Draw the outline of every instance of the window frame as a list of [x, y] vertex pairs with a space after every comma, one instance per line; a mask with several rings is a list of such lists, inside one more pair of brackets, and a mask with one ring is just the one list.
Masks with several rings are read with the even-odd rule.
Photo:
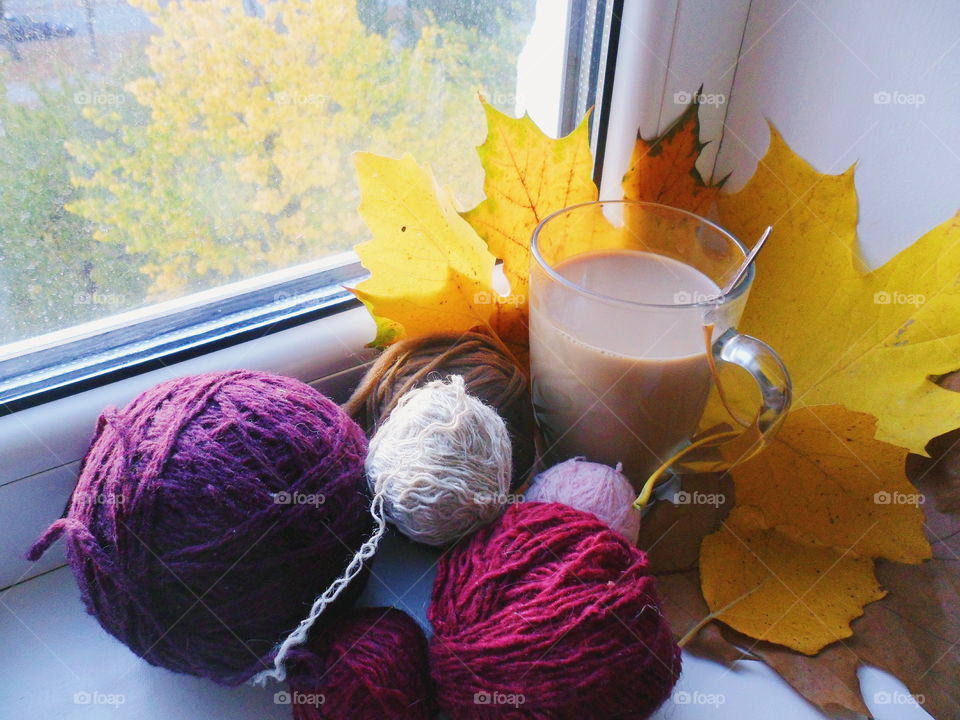
[[[35, 344], [39, 349], [0, 360], [0, 416], [65, 397], [220, 349], [252, 340], [357, 307], [361, 304], [343, 285], [358, 283], [366, 275], [354, 253], [344, 253], [327, 260], [328, 267], [283, 281], [274, 281], [277, 272], [192, 295], [148, 309], [150, 317], [85, 336], [83, 328], [104, 324], [96, 321], [69, 329], [81, 337], [49, 345], [47, 338], [65, 333], [38, 336], [23, 344]], [[171, 305], [183, 307], [174, 311], [163, 311]], [[142, 315], [140, 310], [117, 317]], [[212, 294], [221, 296], [215, 299], [204, 299]], [[249, 288], [257, 280], [260, 287]]]

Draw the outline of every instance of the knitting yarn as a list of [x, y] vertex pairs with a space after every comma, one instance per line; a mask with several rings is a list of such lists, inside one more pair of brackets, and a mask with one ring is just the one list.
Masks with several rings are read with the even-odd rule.
[[469, 393], [497, 411], [505, 420], [512, 444], [512, 488], [517, 488], [525, 481], [535, 465], [537, 456], [535, 442], [537, 432], [527, 379], [516, 363], [489, 334], [478, 332], [444, 333], [405, 339], [393, 344], [377, 358], [343, 409], [371, 434], [386, 419], [406, 393], [431, 381], [461, 375]]
[[294, 720], [428, 720], [433, 717], [433, 702], [430, 690], [426, 637], [415, 621], [402, 611], [394, 608], [362, 608], [354, 611], [341, 622], [334, 638], [324, 643], [310, 642], [305, 646], [294, 649], [288, 657], [290, 691], [286, 698], [291, 702]]
[[326, 618], [337, 615], [362, 589], [363, 573], [348, 587], [336, 583], [372, 528], [362, 466], [367, 442], [360, 428], [334, 403], [301, 381], [260, 372], [234, 371], [191, 376], [165, 382], [139, 395], [122, 410], [108, 409], [102, 414], [65, 516], [52, 524], [27, 555], [35, 560], [61, 535], [65, 536], [67, 556], [87, 609], [108, 631], [149, 663], [230, 685], [239, 684], [278, 660], [277, 644], [300, 623], [312, 600], [334, 584], [339, 598], [326, 594]]
[[621, 472], [622, 467], [619, 463], [616, 468], [588, 461], [580, 456], [560, 463], [537, 475], [524, 495], [526, 501], [547, 502], [559, 502], [595, 515], [635, 546], [639, 536], [641, 520], [640, 512], [633, 507], [635, 493], [629, 481]]
[[376, 497], [382, 497], [386, 516], [409, 538], [429, 545], [444, 546], [498, 517], [508, 499], [511, 473], [511, 446], [504, 421], [494, 410], [468, 394], [462, 376], [452, 376], [448, 381], [438, 380], [406, 393], [371, 438], [365, 467], [369, 484]]
[[680, 652], [662, 613], [654, 579], [648, 573], [646, 556], [593, 516], [561, 504], [528, 502], [511, 506], [497, 522], [480, 530], [440, 559], [428, 615], [435, 631], [430, 643], [430, 665], [440, 708], [452, 720], [475, 720], [506, 717], [558, 720], [636, 720], [648, 717], [669, 695], [681, 669]]

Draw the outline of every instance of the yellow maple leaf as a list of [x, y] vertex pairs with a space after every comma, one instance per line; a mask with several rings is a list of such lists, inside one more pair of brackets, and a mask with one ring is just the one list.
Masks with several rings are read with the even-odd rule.
[[705, 538], [701, 547], [701, 585], [705, 599], [720, 620], [739, 631], [757, 639], [782, 644], [807, 654], [814, 654], [827, 645], [853, 634], [849, 622], [863, 614], [863, 606], [886, 595], [874, 576], [872, 559], [798, 539], [796, 531], [788, 526], [771, 527], [760, 510], [750, 506], [737, 506], [717, 532]]
[[633, 149], [629, 168], [623, 177], [622, 184], [625, 199], [655, 202], [683, 209], [702, 215], [708, 214], [726, 178], [713, 185], [705, 183], [695, 164], [706, 143], [700, 142], [699, 106], [696, 99], [699, 95], [699, 90], [694, 99], [677, 119], [663, 134], [652, 140], [646, 140], [639, 133]]
[[874, 439], [875, 417], [835, 405], [800, 408], [790, 413], [774, 439], [760, 454], [733, 469], [737, 504], [757, 507], [771, 526], [791, 526], [803, 539], [857, 556], [880, 557], [899, 562], [917, 563], [931, 556], [931, 549], [923, 533], [924, 517], [920, 508], [923, 498], [905, 476], [906, 450]]
[[407, 337], [437, 332], [460, 332], [479, 326], [489, 328], [491, 315], [495, 312], [497, 295], [491, 286], [495, 259], [481, 239], [455, 209], [447, 193], [441, 192], [431, 172], [417, 164], [409, 153], [398, 159], [357, 152], [355, 160], [361, 192], [360, 212], [374, 239], [357, 245], [355, 251], [372, 275], [352, 290], [366, 305], [378, 322], [378, 338], [374, 344], [382, 344], [396, 337], [400, 326]]
[[779, 643], [808, 654], [851, 634], [850, 621], [862, 614], [864, 605], [883, 596], [873, 572], [874, 557], [917, 564], [933, 555], [924, 534], [923, 497], [905, 477], [906, 450], [874, 438], [876, 419], [869, 414], [852, 411], [839, 405], [804, 407], [791, 411], [774, 439], [758, 455], [734, 467], [733, 474], [737, 505], [721, 529], [703, 539], [699, 565], [703, 598], [719, 620], [756, 639]]
[[[791, 150], [772, 126], [770, 146], [755, 175], [740, 192], [718, 198], [721, 223], [741, 238], [756, 238], [769, 223], [776, 229], [757, 262], [757, 274], [739, 329], [767, 341], [782, 357], [793, 378], [794, 406], [776, 437], [760, 454], [733, 469], [738, 506], [725, 528], [704, 540], [700, 560], [703, 595], [720, 619], [746, 634], [809, 653], [850, 634], [849, 621], [862, 613], [863, 605], [880, 597], [872, 565], [874, 557], [915, 564], [931, 557], [920, 506], [923, 499], [905, 477], [906, 449], [921, 453], [929, 439], [960, 425], [960, 395], [939, 388], [928, 378], [960, 365], [960, 292], [957, 281], [960, 270], [960, 229], [956, 217], [933, 230], [876, 271], [868, 271], [856, 252], [857, 203], [852, 168], [839, 175], [820, 174]], [[808, 594], [816, 586], [815, 599], [795, 604], [789, 596]], [[728, 613], [723, 605], [746, 593], [747, 597]], [[739, 574], [729, 572], [735, 561], [748, 569]], [[842, 567], [850, 580], [830, 579]]]
[[792, 152], [772, 125], [770, 147], [753, 177], [741, 191], [718, 199], [721, 223], [741, 238], [757, 238], [765, 225], [774, 224], [774, 232], [757, 261], [757, 274], [740, 328], [768, 342], [782, 357], [793, 379], [795, 407], [836, 403], [874, 415], [878, 419], [877, 438], [924, 455], [927, 441], [960, 425], [960, 394], [940, 388], [929, 378], [958, 368], [960, 356], [960, 214], [933, 229], [877, 270], [868, 273], [857, 253], [857, 204], [852, 167], [840, 175], [821, 174]]
[[488, 135], [478, 151], [485, 173], [484, 187], [486, 199], [463, 215], [486, 242], [491, 252], [502, 260], [512, 296], [525, 300], [527, 296], [531, 237], [538, 223], [552, 213], [572, 205], [597, 199], [598, 192], [592, 178], [593, 161], [589, 146], [588, 114], [573, 132], [557, 141], [544, 134], [527, 115], [519, 119], [509, 117], [483, 101], [488, 124]]

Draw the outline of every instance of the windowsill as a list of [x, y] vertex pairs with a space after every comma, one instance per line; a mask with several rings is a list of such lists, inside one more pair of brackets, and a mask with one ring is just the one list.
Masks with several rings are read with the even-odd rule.
[[[64, 720], [103, 718], [150, 720], [176, 717], [184, 720], [222, 718], [237, 720], [290, 720], [290, 707], [273, 703], [274, 694], [286, 688], [275, 682], [264, 688], [245, 686], [229, 689], [199, 678], [176, 674], [145, 663], [101, 629], [95, 619], [85, 613], [70, 569], [63, 567], [15, 587], [0, 595], [0, 633], [7, 649], [0, 664], [7, 696], [2, 703], [9, 716], [29, 720], [54, 717]], [[758, 662], [742, 661], [731, 671], [718, 664], [685, 653], [683, 674], [672, 698], [653, 716], [654, 720], [702, 720], [707, 712], [716, 720], [767, 717], [774, 707], [778, 720], [822, 720], [825, 716], [803, 701], [772, 670]], [[413, 545], [391, 532], [375, 558], [371, 577], [359, 604], [369, 606], [393, 605], [406, 611], [429, 631], [426, 619], [437, 551]], [[877, 720], [908, 720], [930, 717], [913, 707], [875, 706]], [[865, 693], [894, 689], [895, 679], [870, 668], [860, 673]], [[121, 696], [124, 702], [116, 707], [74, 702], [75, 693], [97, 694], [102, 702], [109, 696]], [[684, 698], [704, 698], [723, 697], [723, 703], [684, 702]]]
[[[85, 612], [70, 569], [65, 566], [0, 593], [0, 634], [8, 651], [0, 662], [0, 673], [4, 675], [3, 716], [29, 720], [54, 717], [64, 720], [115, 718], [206, 720], [226, 718], [233, 720], [290, 720], [290, 706], [275, 704], [272, 697], [286, 686], [274, 682], [263, 688], [247, 686], [226, 688], [203, 679], [174, 673], [145, 663], [107, 633]], [[388, 537], [378, 554], [370, 580], [361, 601], [363, 605], [395, 605], [424, 623], [433, 576], [432, 567], [436, 553], [410, 544], [395, 537]], [[103, 702], [110, 695], [123, 697], [122, 705], [77, 704], [74, 699], [76, 693], [96, 694]]]

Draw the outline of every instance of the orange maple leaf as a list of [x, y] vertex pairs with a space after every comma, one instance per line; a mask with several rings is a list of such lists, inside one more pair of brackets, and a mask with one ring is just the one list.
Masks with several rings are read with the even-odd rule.
[[701, 142], [697, 98], [700, 94], [699, 90], [686, 109], [662, 135], [649, 141], [643, 138], [639, 132], [632, 154], [630, 166], [622, 181], [625, 199], [655, 202], [683, 209], [702, 215], [708, 212], [727, 177], [714, 184], [707, 184], [696, 167], [696, 162], [707, 143]]

